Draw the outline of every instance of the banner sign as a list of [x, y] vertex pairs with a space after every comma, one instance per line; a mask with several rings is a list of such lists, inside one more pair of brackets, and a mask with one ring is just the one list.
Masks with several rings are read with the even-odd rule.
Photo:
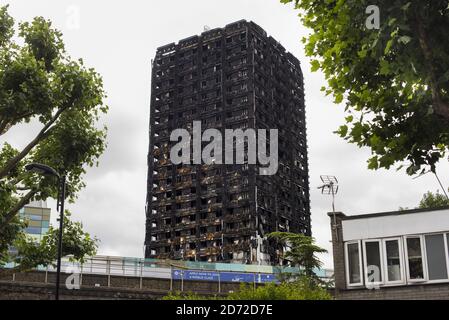
[[274, 274], [264, 274], [246, 273], [224, 272], [197, 271], [189, 270], [176, 270], [178, 269], [172, 271], [172, 280], [179, 280], [183, 279], [187, 281], [199, 281], [230, 282], [261, 283], [278, 282]]

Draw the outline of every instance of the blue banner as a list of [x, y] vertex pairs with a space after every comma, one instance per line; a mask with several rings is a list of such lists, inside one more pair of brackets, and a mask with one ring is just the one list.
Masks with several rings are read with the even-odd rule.
[[225, 272], [214, 272], [204, 271], [182, 270], [176, 269], [172, 271], [172, 280], [179, 280], [183, 279], [187, 281], [201, 281], [228, 282], [263, 283], [278, 282], [274, 274], [261, 274], [247, 273]]
[[243, 273], [225, 272], [221, 272], [220, 274], [220, 278], [222, 282], [250, 282], [250, 283], [254, 282], [254, 274], [250, 273]]
[[268, 283], [273, 282], [277, 283], [279, 282], [274, 274], [256, 274], [256, 283]]
[[185, 279], [183, 280], [208, 281], [219, 281], [219, 274], [216, 272], [199, 271], [185, 270], [173, 270], [172, 273], [172, 277], [174, 280], [178, 280]]

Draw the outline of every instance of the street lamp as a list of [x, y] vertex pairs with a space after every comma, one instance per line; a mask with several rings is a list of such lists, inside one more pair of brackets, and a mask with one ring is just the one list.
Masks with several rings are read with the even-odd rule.
[[34, 172], [42, 175], [53, 176], [57, 178], [59, 187], [58, 191], [57, 208], [60, 214], [59, 221], [58, 249], [57, 263], [56, 286], [55, 299], [59, 300], [60, 275], [61, 269], [62, 247], [63, 228], [64, 206], [66, 190], [66, 176], [64, 175], [61, 176], [56, 170], [46, 165], [37, 163], [32, 163], [25, 166], [25, 169], [30, 172]]

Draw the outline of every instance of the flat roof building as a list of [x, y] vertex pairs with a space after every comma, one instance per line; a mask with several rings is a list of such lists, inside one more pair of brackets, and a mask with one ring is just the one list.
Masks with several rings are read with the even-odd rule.
[[449, 207], [441, 208], [408, 210], [351, 216], [347, 216], [339, 212], [329, 214], [331, 220], [336, 294], [337, 299], [449, 299]]

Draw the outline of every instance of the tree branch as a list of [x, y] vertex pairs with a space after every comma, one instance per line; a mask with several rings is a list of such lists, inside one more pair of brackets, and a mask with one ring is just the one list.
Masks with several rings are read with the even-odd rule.
[[35, 112], [34, 111], [30, 112], [24, 113], [16, 117], [9, 121], [5, 119], [0, 118], [0, 136], [4, 134], [15, 124], [19, 122], [19, 121], [32, 116], [35, 115]]
[[4, 167], [0, 169], [0, 179], [4, 178], [31, 150], [43, 139], [47, 137], [47, 133], [49, 129], [56, 121], [62, 113], [66, 108], [60, 108], [53, 117], [42, 129], [38, 134], [19, 154], [11, 159]]
[[24, 191], [33, 190], [31, 188], [27, 187], [17, 187], [16, 190], [20, 191]]
[[0, 233], [7, 226], [22, 207], [29, 203], [29, 202], [34, 196], [37, 192], [37, 190], [33, 189], [27, 193], [7, 214], [2, 217], [2, 220], [0, 226]]
[[419, 12], [417, 10], [416, 16], [420, 46], [422, 50], [424, 57], [426, 63], [429, 71], [430, 79], [430, 86], [434, 105], [433, 105], [435, 113], [449, 121], [449, 104], [443, 101], [441, 96], [440, 89], [437, 78], [434, 63], [433, 54], [431, 48], [429, 44], [428, 36], [423, 23]]
[[3, 120], [1, 121], [0, 122], [0, 136], [7, 132], [9, 130], [8, 121], [4, 120]]

